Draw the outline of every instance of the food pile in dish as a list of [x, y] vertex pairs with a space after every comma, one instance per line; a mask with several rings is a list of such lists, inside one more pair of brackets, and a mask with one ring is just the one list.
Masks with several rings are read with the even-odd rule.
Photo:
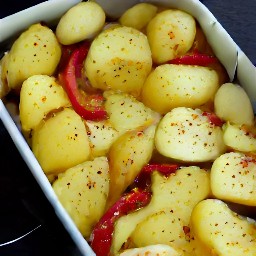
[[3, 100], [16, 98], [18, 104], [21, 130], [60, 201], [82, 234], [98, 256], [119, 255], [256, 255], [256, 230], [255, 221], [249, 217], [256, 204], [256, 141], [253, 109], [248, 96], [242, 87], [230, 81], [225, 69], [214, 54], [196, 19], [184, 11], [143, 3], [138, 4], [128, 10], [117, 20], [109, 20], [101, 6], [94, 1], [78, 3], [65, 13], [53, 29], [42, 23], [33, 24], [19, 36], [1, 60], [1, 85], [0, 94]]

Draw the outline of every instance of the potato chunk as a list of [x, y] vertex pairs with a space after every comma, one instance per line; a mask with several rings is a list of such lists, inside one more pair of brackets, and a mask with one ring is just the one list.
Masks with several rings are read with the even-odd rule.
[[93, 227], [104, 213], [105, 205], [109, 187], [109, 171], [107, 157], [100, 157], [95, 159], [92, 161], [87, 161], [82, 163], [67, 170], [63, 173], [59, 175], [57, 180], [53, 184], [53, 188], [61, 203], [75, 223], [82, 234], [86, 238], [88, 238], [91, 232]]
[[57, 113], [52, 117], [46, 120], [34, 130], [32, 137], [32, 151], [39, 162], [42, 168], [47, 175], [62, 172], [71, 167], [87, 160], [90, 156], [91, 152], [86, 129], [82, 119], [73, 109], [66, 108], [62, 111]]
[[155, 126], [151, 126], [143, 130], [136, 130], [130, 131], [125, 133], [121, 136], [114, 142], [110, 148], [108, 155], [110, 168], [110, 191], [108, 201], [109, 206], [113, 204], [121, 195], [134, 180], [141, 170], [143, 166], [148, 163], [153, 153], [154, 145]]
[[[181, 255], [190, 255], [193, 250], [193, 247], [190, 247], [190, 243], [186, 241], [186, 235], [183, 229], [184, 225], [183, 220], [179, 219], [181, 218], [175, 214], [173, 214], [169, 210], [163, 210], [148, 216], [145, 220], [138, 224], [131, 236], [131, 240], [135, 243], [137, 247], [142, 247], [160, 243], [171, 245], [177, 251], [182, 252], [182, 250], [187, 253]], [[188, 225], [185, 227], [189, 229]]]
[[[127, 241], [132, 241], [133, 244], [140, 246], [151, 245], [156, 243], [158, 237], [163, 237], [161, 243], [167, 244], [180, 252], [187, 252], [187, 256], [193, 250], [193, 246], [183, 230], [189, 228], [190, 217], [192, 210], [197, 203], [209, 196], [210, 192], [210, 182], [209, 175], [206, 171], [194, 166], [182, 168], [176, 171], [176, 173], [169, 176], [168, 178], [155, 171], [152, 175], [152, 197], [150, 203], [145, 207], [138, 211], [129, 214], [118, 219], [115, 225], [112, 247], [112, 252], [117, 253], [123, 244]], [[160, 227], [164, 227], [164, 223], [168, 218], [168, 224], [165, 225], [165, 235]], [[145, 228], [142, 233], [143, 226]], [[153, 230], [157, 231], [155, 234]], [[168, 239], [168, 232], [170, 232]]]
[[216, 199], [209, 199], [202, 201], [196, 205], [192, 212], [191, 219], [191, 230], [198, 242], [198, 244], [204, 253], [199, 255], [214, 255], [231, 256], [229, 255], [238, 256], [251, 256], [256, 255], [256, 225], [255, 221], [243, 217], [231, 211], [225, 203]]
[[96, 35], [103, 27], [105, 23], [105, 13], [101, 6], [95, 2], [90, 1], [86, 2], [81, 2], [69, 9], [61, 18], [57, 26], [56, 31], [56, 35], [60, 43], [64, 45], [68, 45], [73, 44], [92, 37]]
[[256, 152], [256, 145], [255, 130], [254, 132], [250, 132], [250, 128], [245, 125], [237, 125], [227, 122], [224, 126], [224, 143], [229, 147], [237, 151], [248, 152]]
[[9, 53], [7, 52], [5, 52], [3, 57], [0, 60], [0, 99], [7, 95], [10, 92], [10, 88], [7, 82], [7, 60], [9, 56]]
[[88, 136], [91, 146], [92, 156], [94, 157], [105, 156], [111, 146], [118, 137], [119, 136], [119, 132], [110, 124], [109, 120], [99, 121], [92, 121], [88, 120], [86, 121], [87, 131]]
[[128, 249], [121, 253], [120, 254], [119, 256], [182, 256], [182, 254], [178, 252], [171, 247], [167, 245], [161, 244], [155, 244], [157, 245], [152, 245], [140, 248], [138, 248]]
[[219, 117], [226, 121], [229, 121], [230, 123], [243, 125], [244, 124], [249, 125], [253, 125], [254, 117], [252, 105], [248, 96], [243, 88], [237, 84], [231, 83], [225, 83], [220, 87], [216, 93], [214, 100], [214, 104], [215, 112]]
[[226, 147], [223, 140], [223, 133], [221, 127], [215, 125], [209, 122], [208, 118], [204, 116], [202, 111], [198, 109], [195, 110], [190, 108], [181, 107], [175, 108], [164, 116], [159, 123], [155, 137], [155, 145], [160, 154], [178, 160], [192, 162], [204, 162], [213, 160], [225, 152]]
[[133, 94], [137, 97], [140, 93], [141, 88], [147, 76], [151, 70], [152, 65], [151, 50], [146, 36], [141, 32], [131, 27], [119, 26], [114, 26], [105, 30], [94, 39], [89, 50], [84, 66], [86, 75], [91, 83], [93, 87], [105, 90], [113, 89]]
[[220, 199], [229, 201], [245, 205], [256, 206], [256, 189], [255, 191], [256, 183], [256, 164], [255, 159], [242, 153], [229, 152], [231, 153], [226, 153], [217, 158], [214, 162], [211, 169], [211, 186], [213, 195]]
[[189, 14], [183, 11], [174, 9], [170, 9], [161, 12], [156, 15], [149, 23], [147, 27], [147, 34], [152, 53], [152, 57], [154, 62], [158, 64], [161, 64], [176, 57], [180, 56], [186, 53], [191, 47], [193, 43], [196, 33], [196, 23], [194, 18]]
[[23, 82], [20, 94], [20, 101], [19, 106], [20, 114], [20, 118], [23, 131], [27, 132], [36, 127], [46, 116], [50, 111], [56, 110], [62, 107], [70, 105], [70, 102], [66, 93], [61, 85], [57, 82], [56, 78], [45, 75], [35, 75], [30, 77]]
[[160, 117], [158, 114], [147, 107], [141, 102], [134, 97], [128, 94], [124, 93], [105, 93], [104, 95], [106, 99], [105, 106], [106, 110], [108, 114], [110, 123], [112, 124], [115, 129], [121, 133], [141, 127], [141, 129], [151, 124], [159, 121]]
[[9, 87], [19, 91], [23, 81], [33, 75], [39, 74], [52, 75], [55, 71], [60, 59], [61, 55], [61, 48], [59, 43], [53, 31], [49, 28], [38, 23], [32, 25], [25, 31], [15, 41], [11, 48], [7, 61], [7, 79]]
[[139, 3], [130, 8], [125, 11], [119, 19], [120, 24], [124, 26], [128, 26], [140, 30], [144, 28], [152, 18], [156, 15], [158, 8], [154, 5], [147, 3]]
[[165, 114], [175, 107], [198, 107], [208, 102], [213, 99], [216, 92], [219, 87], [219, 81], [217, 72], [215, 70], [205, 67], [185, 65], [164, 64], [157, 67], [148, 76], [142, 88], [142, 102], [147, 106], [160, 113]]

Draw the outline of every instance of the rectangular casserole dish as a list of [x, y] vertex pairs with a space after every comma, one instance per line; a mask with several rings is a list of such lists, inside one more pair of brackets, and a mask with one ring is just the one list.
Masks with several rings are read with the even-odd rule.
[[[177, 8], [186, 11], [195, 17], [201, 26], [213, 50], [226, 69], [231, 81], [236, 81], [243, 86], [250, 98], [256, 113], [256, 90], [255, 86], [256, 76], [256, 69], [249, 59], [233, 40], [228, 33], [216, 19], [213, 15], [200, 1], [194, 0], [149, 0], [146, 1], [154, 4], [167, 6], [173, 8]], [[49, 182], [39, 164], [25, 140], [20, 131], [19, 122], [17, 118], [18, 113], [14, 111], [10, 103], [3, 99], [0, 102], [0, 117], [3, 123], [24, 160], [47, 198], [54, 209], [56, 214], [63, 224], [80, 251], [84, 255], [95, 255], [86, 241], [78, 230], [69, 216], [58, 200]], [[53, 1], [47, 1], [35, 6], [0, 20], [0, 45], [1, 53], [5, 52], [10, 46], [17, 35], [31, 24], [39, 21], [43, 21], [50, 25], [55, 25], [58, 20], [65, 11], [80, 1], [78, 0], [57, 0]], [[101, 4], [105, 10], [107, 14], [113, 17], [117, 17], [121, 15], [123, 11], [139, 1], [126, 1], [110, 0], [106, 1], [98, 0], [97, 2]]]

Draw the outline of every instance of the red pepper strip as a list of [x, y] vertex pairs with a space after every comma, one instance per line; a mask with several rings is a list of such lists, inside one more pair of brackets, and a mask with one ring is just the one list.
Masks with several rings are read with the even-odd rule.
[[80, 43], [76, 43], [78, 44], [64, 45], [62, 45], [62, 50], [61, 48], [62, 53], [60, 61], [58, 67], [58, 71], [61, 72], [64, 70], [67, 65], [71, 55], [73, 51], [79, 47], [80, 45]]
[[176, 170], [178, 170], [180, 166], [176, 164], [149, 164], [145, 166], [144, 166], [139, 174], [135, 179], [134, 182], [136, 186], [142, 189], [149, 189], [151, 184], [151, 174], [153, 171], [157, 171], [166, 176], [168, 176], [171, 174], [176, 172]]
[[210, 123], [216, 126], [220, 126], [221, 127], [224, 123], [224, 121], [219, 118], [215, 113], [211, 112], [203, 112], [202, 116], [203, 114], [203, 116], [207, 116]]
[[107, 118], [107, 114], [103, 106], [104, 99], [102, 95], [96, 95], [86, 96], [81, 93], [78, 87], [77, 78], [81, 78], [81, 69], [83, 65], [83, 62], [87, 55], [88, 51], [88, 47], [84, 45], [75, 49], [74, 49], [64, 70], [59, 73], [59, 79], [63, 86], [68, 96], [75, 111], [83, 118], [87, 120], [102, 120]]
[[190, 65], [207, 66], [212, 64], [217, 63], [218, 59], [216, 57], [209, 55], [196, 52], [195, 52], [191, 55], [185, 55], [178, 58], [173, 59], [167, 62], [170, 64], [179, 64]]
[[179, 167], [179, 165], [175, 164], [149, 164], [145, 166], [144, 166], [142, 170], [142, 172], [151, 173], [154, 171], [157, 171], [167, 176], [176, 171]]
[[124, 195], [107, 211], [96, 225], [93, 230], [91, 237], [91, 242], [90, 244], [97, 256], [106, 256], [110, 255], [110, 250], [112, 241], [112, 237], [114, 229], [114, 224], [116, 220], [122, 216], [139, 209], [147, 205], [150, 201], [151, 193], [137, 188], [132, 190], [128, 193]]

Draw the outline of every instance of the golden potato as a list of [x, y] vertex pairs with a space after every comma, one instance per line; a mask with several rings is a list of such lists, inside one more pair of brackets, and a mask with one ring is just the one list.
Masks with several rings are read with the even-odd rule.
[[7, 59], [9, 56], [8, 52], [6, 52], [2, 58], [0, 60], [0, 99], [7, 95], [9, 93], [10, 89], [10, 88], [7, 82]]
[[214, 100], [214, 110], [217, 115], [224, 120], [232, 123], [241, 125], [244, 124], [249, 125], [253, 125], [254, 121], [254, 115], [252, 105], [248, 96], [243, 88], [237, 84], [231, 83], [225, 83], [220, 87], [216, 93]]
[[206, 255], [213, 256], [217, 255], [228, 256], [232, 255], [235, 256], [251, 256], [256, 255], [256, 222], [251, 219], [240, 216], [236, 213], [231, 211], [225, 203], [216, 199], [209, 199], [199, 202], [192, 211], [191, 220], [191, 230], [196, 239], [201, 250], [202, 251], [200, 255]]
[[256, 139], [254, 134], [255, 133], [250, 131], [250, 127], [248, 127], [245, 125], [238, 125], [227, 122], [223, 127], [223, 136], [224, 142], [228, 147], [233, 149], [234, 150], [244, 152], [256, 152]]
[[[196, 204], [210, 195], [210, 180], [208, 172], [195, 166], [180, 168], [179, 170], [167, 177], [155, 171], [152, 175], [152, 184], [151, 188], [152, 192], [152, 197], [150, 203], [142, 209], [124, 216], [118, 219], [115, 224], [113, 239], [111, 250], [114, 255], [118, 252], [123, 244], [128, 240], [138, 245], [148, 245], [156, 242], [157, 236], [161, 236], [166, 239], [164, 242], [179, 251], [183, 250], [188, 253], [193, 250], [193, 245], [191, 245], [189, 239], [183, 232], [183, 226], [189, 227], [191, 213]], [[169, 237], [175, 237], [174, 241], [170, 239], [167, 241], [168, 232], [166, 234], [162, 234], [162, 230], [159, 226], [163, 224], [162, 221], [168, 218], [169, 220], [168, 227], [166, 223], [166, 231], [171, 231], [170, 230], [169, 225], [172, 225], [174, 231]], [[143, 221], [144, 232], [136, 233], [137, 227], [140, 230], [139, 226]], [[157, 232], [153, 237], [151, 231], [160, 231], [161, 235]], [[161, 212], [168, 212], [168, 215], [161, 215]], [[172, 222], [172, 220], [175, 220], [178, 219], [180, 223]], [[161, 223], [155, 221], [158, 216]], [[150, 225], [146, 224], [148, 220], [151, 224]]]
[[230, 152], [231, 153], [226, 153], [217, 158], [213, 163], [211, 170], [211, 186], [213, 195], [219, 199], [245, 205], [256, 206], [256, 189], [255, 191], [256, 183], [256, 165], [255, 160], [250, 157], [242, 153]]
[[[168, 210], [163, 210], [148, 216], [145, 220], [138, 224], [136, 228], [133, 232], [130, 239], [134, 242], [136, 247], [142, 247], [161, 243], [166, 244], [173, 247], [176, 251], [180, 251], [180, 253], [188, 250], [189, 243], [186, 239], [186, 235], [183, 229], [184, 224], [182, 220], [175, 214]], [[191, 253], [193, 248], [190, 248], [189, 253]], [[187, 255], [186, 253], [181, 255]]]
[[194, 109], [182, 107], [178, 107], [173, 109], [162, 118], [157, 128], [155, 136], [155, 146], [159, 153], [167, 157], [181, 161], [190, 162], [205, 162], [214, 160], [223, 153], [225, 152], [226, 148], [223, 138], [223, 132], [221, 127], [211, 124], [207, 116], [204, 116], [202, 111], [199, 109]]
[[130, 131], [125, 133], [116, 140], [112, 145], [108, 153], [108, 156], [110, 168], [110, 189], [108, 201], [109, 206], [113, 204], [121, 195], [132, 182], [139, 173], [144, 165], [148, 163], [152, 155], [154, 147], [154, 141], [155, 127], [153, 125], [143, 130], [136, 130]]
[[149, 108], [145, 106], [142, 102], [138, 101], [135, 97], [126, 93], [105, 93], [104, 95], [106, 99], [105, 106], [106, 110], [108, 114], [110, 123], [112, 124], [115, 129], [121, 133], [131, 130], [137, 129], [139, 127], [143, 128], [153, 123], [157, 123], [161, 117], [157, 113], [153, 111]]
[[119, 26], [114, 26], [105, 30], [94, 39], [89, 50], [84, 66], [85, 73], [93, 87], [105, 90], [111, 89], [129, 93], [138, 96], [142, 86], [147, 76], [151, 70], [152, 64], [151, 52], [147, 38], [143, 33], [131, 27]]
[[178, 252], [171, 247], [167, 245], [161, 244], [154, 244], [156, 245], [152, 245], [140, 248], [134, 248], [125, 250], [118, 255], [121, 256], [135, 256], [133, 255], [140, 256], [181, 256], [184, 254]]
[[119, 23], [124, 26], [127, 26], [132, 27], [139, 30], [143, 29], [148, 23], [156, 14], [158, 9], [155, 5], [148, 3], [139, 3], [130, 8], [125, 11], [119, 19]]
[[91, 150], [93, 158], [94, 157], [105, 156], [111, 146], [118, 137], [119, 136], [119, 132], [110, 124], [109, 120], [97, 121], [91, 121], [87, 120], [86, 122], [87, 130], [88, 137], [91, 145]]
[[147, 106], [160, 113], [165, 114], [175, 107], [189, 107], [193, 108], [198, 107], [210, 101], [212, 101], [219, 86], [219, 81], [217, 72], [214, 70], [206, 67], [185, 65], [164, 64], [155, 68], [148, 76], [142, 88], [142, 102]]
[[88, 239], [93, 227], [104, 213], [105, 206], [109, 188], [109, 171], [108, 162], [106, 157], [100, 157], [95, 159], [92, 161], [86, 161], [67, 170], [63, 173], [59, 175], [57, 180], [52, 184], [53, 188], [61, 203], [75, 223], [78, 228], [84, 237]]
[[194, 41], [196, 33], [196, 23], [194, 18], [189, 14], [183, 11], [174, 9], [168, 9], [157, 14], [149, 23], [147, 27], [147, 35], [149, 42], [151, 48], [153, 61], [158, 64], [160, 64], [184, 54], [190, 49]]
[[56, 35], [60, 43], [64, 45], [68, 45], [73, 44], [92, 37], [96, 35], [103, 27], [105, 23], [105, 13], [101, 6], [95, 2], [88, 1], [86, 2], [81, 2], [77, 4], [68, 10], [61, 18], [57, 26], [56, 31]]
[[74, 110], [66, 108], [62, 111], [57, 113], [52, 117], [47, 119], [34, 129], [32, 136], [32, 151], [46, 174], [56, 174], [65, 170], [73, 166], [81, 163], [89, 159], [91, 152], [86, 129], [83, 121], [79, 115]]
[[9, 53], [7, 65], [7, 79], [9, 87], [13, 89], [19, 90], [24, 80], [28, 78], [33, 75], [39, 74], [43, 74], [51, 76], [55, 71], [60, 59], [61, 55], [61, 48], [59, 43], [53, 31], [49, 28], [38, 23], [30, 26], [27, 30], [22, 33], [19, 37], [13, 44]]
[[24, 132], [28, 132], [36, 127], [46, 116], [50, 111], [56, 110], [62, 107], [69, 106], [70, 102], [66, 93], [55, 77], [46, 75], [33, 75], [24, 81], [21, 88], [20, 95], [20, 101], [19, 105], [21, 126]]

